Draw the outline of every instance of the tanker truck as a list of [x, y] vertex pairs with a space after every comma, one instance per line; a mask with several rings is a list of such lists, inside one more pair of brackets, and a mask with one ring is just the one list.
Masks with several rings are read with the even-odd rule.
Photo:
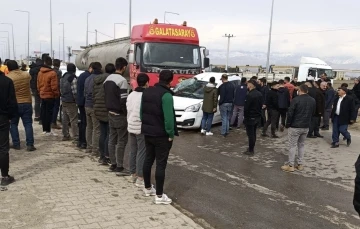
[[132, 29], [131, 36], [112, 40], [83, 47], [83, 51], [77, 55], [75, 62], [78, 69], [83, 70], [87, 70], [90, 62], [100, 62], [104, 68], [107, 63], [114, 63], [118, 57], [123, 57], [127, 59], [129, 64], [124, 76], [128, 81], [132, 89], [137, 87], [136, 78], [139, 73], [146, 73], [150, 79], [150, 87], [158, 82], [159, 74], [163, 69], [171, 70], [174, 74], [174, 79], [171, 86], [173, 87], [180, 82], [202, 72], [202, 69], [209, 67], [209, 51], [204, 47], [199, 46], [199, 38], [196, 28], [187, 27], [186, 21], [182, 25], [164, 24], [160, 24], [156, 20], [151, 24], [134, 25]]

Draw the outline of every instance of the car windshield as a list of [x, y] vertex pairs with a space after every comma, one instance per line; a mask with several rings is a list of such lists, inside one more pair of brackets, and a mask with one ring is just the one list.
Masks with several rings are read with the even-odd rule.
[[175, 96], [190, 98], [199, 99], [203, 99], [204, 97], [204, 88], [208, 82], [204, 81], [200, 81], [195, 78], [191, 78], [183, 81], [176, 86], [173, 91]]
[[169, 67], [192, 68], [201, 68], [200, 56], [201, 58], [199, 46], [193, 45], [181, 44], [159, 43], [145, 43], [144, 45], [143, 58], [144, 64], [147, 65], [161, 67]]

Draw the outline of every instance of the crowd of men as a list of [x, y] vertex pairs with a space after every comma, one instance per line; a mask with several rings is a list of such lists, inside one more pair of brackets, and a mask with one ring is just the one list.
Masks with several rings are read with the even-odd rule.
[[[210, 130], [213, 117], [219, 106], [222, 121], [221, 134], [223, 138], [227, 136], [232, 127], [240, 128], [244, 123], [250, 147], [243, 154], [253, 157], [256, 140], [256, 129], [261, 128], [263, 137], [279, 138], [276, 132], [288, 129], [288, 142], [289, 150], [288, 154], [289, 160], [280, 168], [286, 172], [302, 171], [304, 167], [305, 138], [323, 138], [319, 130], [329, 131], [330, 119], [332, 120], [332, 141], [331, 148], [338, 148], [340, 144], [340, 133], [349, 148], [351, 144], [351, 136], [348, 130], [348, 125], [353, 124], [356, 120], [360, 103], [360, 78], [355, 79], [355, 85], [352, 90], [348, 90], [348, 84], [344, 83], [335, 91], [325, 72], [317, 82], [310, 75], [306, 82], [297, 82], [296, 78], [290, 82], [289, 76], [282, 80], [271, 82], [268, 86], [265, 78], [259, 79], [253, 77], [248, 81], [243, 77], [240, 84], [236, 86], [229, 81], [226, 74], [221, 75], [222, 84], [216, 89], [214, 76], [204, 89], [203, 114], [201, 134], [214, 135]], [[354, 206], [360, 215], [360, 155], [356, 164], [357, 176], [355, 182]], [[267, 129], [271, 125], [271, 135], [267, 135]]]
[[[48, 55], [43, 55], [41, 59], [37, 59], [35, 64], [30, 66], [30, 71], [22, 71], [15, 60], [8, 60], [0, 72], [0, 165], [2, 176], [1, 185], [7, 185], [15, 181], [14, 177], [9, 175], [9, 132], [12, 140], [12, 149], [21, 150], [18, 125], [21, 118], [25, 129], [27, 151], [36, 151], [34, 139], [32, 95], [34, 99], [35, 121], [42, 125], [43, 137], [58, 136], [53, 129], [62, 129], [62, 141], [72, 141], [79, 149], [86, 149], [86, 153], [99, 156], [99, 164], [109, 166], [109, 172], [113, 172], [118, 176], [130, 176], [132, 182], [138, 187], [142, 188], [145, 196], [155, 196], [154, 204], [169, 204], [173, 201], [163, 191], [167, 161], [174, 137], [178, 135], [177, 131], [173, 101], [170, 85], [173, 80], [173, 73], [168, 70], [162, 71], [159, 76], [159, 83], [149, 88], [149, 77], [145, 74], [138, 75], [137, 80], [138, 87], [132, 92], [129, 88], [129, 84], [123, 76], [128, 63], [124, 58], [117, 58], [115, 64], [109, 63], [104, 67], [98, 62], [91, 63], [88, 69], [77, 77], [75, 65], [71, 63], [67, 64], [67, 71], [63, 74], [60, 70], [60, 61], [56, 59], [52, 60]], [[124, 168], [125, 148], [130, 139], [130, 154], [129, 159], [130, 171]], [[156, 159], [156, 190], [151, 183], [151, 169]], [[62, 106], [62, 115], [61, 126], [57, 123], [60, 101]]]
[[[29, 72], [13, 60], [6, 60], [6, 65], [2, 65], [0, 71], [0, 165], [2, 176], [1, 185], [8, 185], [16, 180], [9, 173], [9, 132], [12, 139], [12, 149], [21, 150], [18, 126], [20, 118], [25, 129], [27, 151], [35, 151], [33, 127], [33, 117], [32, 95], [34, 99], [35, 121], [42, 125], [44, 136], [58, 136], [52, 129], [62, 129], [62, 141], [72, 141], [79, 149], [86, 149], [87, 153], [99, 156], [99, 164], [109, 165], [109, 172], [113, 172], [118, 176], [130, 176], [135, 186], [142, 188], [145, 196], [155, 196], [154, 203], [159, 204], [170, 204], [172, 201], [163, 191], [167, 161], [174, 137], [178, 135], [173, 100], [170, 85], [173, 79], [173, 72], [164, 69], [159, 76], [159, 83], [149, 88], [149, 77], [145, 74], [139, 74], [137, 78], [137, 88], [131, 92], [127, 81], [123, 76], [128, 64], [125, 58], [117, 58], [115, 64], [109, 63], [104, 67], [98, 62], [91, 63], [88, 69], [77, 78], [75, 65], [70, 62], [67, 66], [67, 71], [63, 74], [60, 69], [60, 61], [56, 59], [52, 60], [48, 55], [43, 55], [42, 59], [37, 59], [35, 64], [31, 65]], [[213, 116], [219, 106], [222, 122], [221, 135], [226, 138], [232, 128], [241, 128], [244, 123], [248, 138], [249, 146], [244, 154], [250, 156], [254, 155], [258, 127], [262, 130], [262, 137], [278, 138], [277, 131], [288, 129], [289, 159], [281, 169], [287, 172], [301, 171], [305, 168], [303, 162], [305, 138], [323, 138], [319, 130], [328, 131], [332, 119], [332, 141], [331, 148], [339, 148], [341, 133], [348, 147], [351, 143], [351, 136], [347, 129], [349, 124], [355, 123], [360, 103], [360, 88], [359, 79], [355, 79], [355, 87], [350, 91], [344, 83], [336, 92], [324, 73], [318, 82], [309, 77], [306, 82], [297, 82], [296, 77], [291, 83], [289, 78], [272, 82], [268, 85], [265, 79], [252, 78], [248, 81], [244, 76], [238, 86], [228, 81], [228, 75], [223, 73], [221, 86], [217, 89], [214, 76], [204, 88], [203, 115], [201, 134], [212, 136], [211, 127]], [[360, 211], [360, 156], [356, 166], [358, 174], [354, 202], [355, 208]], [[125, 148], [130, 143], [129, 170], [124, 168]], [[156, 159], [156, 190], [151, 183], [151, 168]], [[62, 105], [62, 124], [57, 123], [60, 101]], [[271, 130], [269, 136], [267, 132], [269, 125]], [[323, 126], [319, 127], [322, 119]]]

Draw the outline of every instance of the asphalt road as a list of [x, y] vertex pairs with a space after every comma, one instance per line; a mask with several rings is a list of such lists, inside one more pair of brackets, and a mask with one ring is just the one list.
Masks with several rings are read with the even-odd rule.
[[280, 167], [286, 159], [286, 133], [280, 133], [282, 138], [275, 140], [258, 137], [256, 149], [256, 156], [251, 158], [241, 153], [247, 149], [247, 138], [244, 130], [233, 130], [228, 138], [222, 138], [219, 134], [219, 127], [214, 127], [215, 135], [211, 137], [203, 136], [194, 131], [182, 131], [180, 137], [176, 138], [169, 160], [169, 164], [166, 173], [165, 192], [182, 208], [192, 213], [195, 221], [200, 222], [204, 220], [214, 228], [228, 229], [237, 228], [251, 229], [256, 228], [276, 229], [283, 228], [294, 228], [298, 229], [307, 228], [360, 228], [360, 220], [353, 208], [352, 202], [353, 194], [353, 179], [355, 175], [353, 165], [358, 154], [360, 136], [353, 135], [353, 145], [349, 148], [342, 146], [337, 150], [330, 150], [329, 145], [331, 132], [324, 133], [325, 139], [308, 140], [305, 157], [306, 165], [304, 172], [286, 173], [281, 171]]

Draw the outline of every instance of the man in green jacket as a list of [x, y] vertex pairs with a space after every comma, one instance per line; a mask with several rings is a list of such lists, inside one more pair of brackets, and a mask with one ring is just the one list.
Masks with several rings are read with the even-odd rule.
[[[178, 136], [173, 100], [173, 93], [170, 87], [171, 83], [173, 80], [173, 73], [169, 70], [164, 70], [160, 72], [159, 81], [155, 86], [147, 89], [143, 92], [140, 113], [140, 117], [142, 121], [142, 125], [141, 130], [145, 137], [146, 153], [143, 170], [144, 182], [145, 186], [144, 191], [145, 196], [155, 196], [155, 204], [169, 204], [173, 201], [163, 193], [163, 189], [165, 178], [165, 171], [169, 154], [173, 143], [174, 136]], [[155, 174], [156, 184], [156, 191], [151, 184], [151, 168], [156, 158], [156, 170]]]
[[211, 77], [209, 83], [205, 86], [204, 91], [204, 96], [202, 109], [203, 113], [203, 116], [201, 124], [201, 132], [202, 134], [206, 134], [206, 136], [211, 136], [214, 134], [210, 131], [211, 129], [212, 123], [214, 115], [214, 114], [217, 110], [218, 97], [217, 92], [215, 81], [215, 77]]

